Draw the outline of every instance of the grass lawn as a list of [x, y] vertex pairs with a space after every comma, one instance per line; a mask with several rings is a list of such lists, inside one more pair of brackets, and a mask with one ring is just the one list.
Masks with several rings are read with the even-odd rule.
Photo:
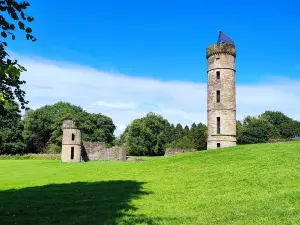
[[0, 224], [6, 225], [13, 224], [88, 224], [172, 224], [210, 224], [299, 224], [300, 220], [300, 142], [279, 143], [242, 146], [224, 149], [190, 153], [169, 157], [159, 157], [143, 162], [109, 162], [63, 163], [57, 160], [0, 160]]

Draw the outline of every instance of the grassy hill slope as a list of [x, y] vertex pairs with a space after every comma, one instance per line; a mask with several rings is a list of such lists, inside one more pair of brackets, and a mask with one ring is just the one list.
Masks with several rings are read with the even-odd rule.
[[0, 218], [1, 224], [173, 224], [297, 224], [300, 220], [300, 142], [240, 146], [231, 148], [184, 154], [166, 158], [162, 157], [143, 162], [94, 162], [70, 164], [47, 160], [0, 160]]

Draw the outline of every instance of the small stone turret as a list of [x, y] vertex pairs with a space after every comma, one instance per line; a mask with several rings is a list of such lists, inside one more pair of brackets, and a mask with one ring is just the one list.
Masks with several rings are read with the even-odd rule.
[[62, 149], [61, 158], [62, 162], [80, 162], [81, 160], [81, 133], [79, 129], [78, 129], [73, 121], [69, 120], [64, 120], [63, 123], [62, 127], [63, 131], [62, 144]]
[[234, 44], [224, 33], [220, 32], [218, 43], [209, 46], [206, 50], [206, 57], [208, 61], [208, 69], [207, 74], [208, 78], [207, 89], [207, 110], [208, 132], [207, 149], [212, 149], [231, 146], [236, 146], [236, 98], [235, 75], [235, 65], [236, 49]]

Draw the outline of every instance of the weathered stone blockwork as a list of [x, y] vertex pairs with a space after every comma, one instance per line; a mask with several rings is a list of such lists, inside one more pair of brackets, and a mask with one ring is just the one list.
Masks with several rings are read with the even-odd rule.
[[63, 131], [62, 144], [61, 158], [62, 162], [80, 162], [81, 160], [81, 135], [80, 130], [76, 128], [76, 126], [74, 122], [70, 120], [66, 120], [65, 122], [64, 120], [62, 127]]
[[[235, 64], [236, 50], [234, 45], [230, 44], [226, 44], [214, 45], [216, 44], [209, 46], [206, 50], [206, 55], [208, 62], [208, 69], [207, 74], [208, 78], [207, 89], [207, 110], [208, 132], [207, 149], [214, 149], [218, 147], [227, 147], [236, 145], [236, 100], [235, 77]], [[217, 132], [217, 117], [220, 117], [220, 133]], [[219, 96], [218, 98], [217, 95], [219, 91]], [[216, 100], [219, 98], [219, 102]]]
[[167, 148], [165, 152], [164, 156], [170, 156], [180, 154], [187, 152], [193, 152], [197, 150], [195, 149], [187, 149], [171, 148]]
[[91, 160], [119, 160], [123, 161], [126, 160], [126, 156], [124, 148], [120, 147], [118, 147], [106, 148], [104, 142], [89, 142], [83, 141], [82, 144], [82, 158], [84, 161]]

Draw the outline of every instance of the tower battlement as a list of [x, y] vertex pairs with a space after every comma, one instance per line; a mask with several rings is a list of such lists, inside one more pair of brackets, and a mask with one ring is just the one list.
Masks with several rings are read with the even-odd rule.
[[75, 122], [71, 120], [64, 120], [62, 125], [62, 129], [77, 129]]
[[210, 46], [206, 48], [206, 56], [207, 60], [210, 56], [215, 55], [224, 54], [233, 55], [231, 56], [236, 57], [236, 50], [235, 45], [231, 44], [223, 43], [219, 43], [221, 44], [216, 44], [210, 45]]

